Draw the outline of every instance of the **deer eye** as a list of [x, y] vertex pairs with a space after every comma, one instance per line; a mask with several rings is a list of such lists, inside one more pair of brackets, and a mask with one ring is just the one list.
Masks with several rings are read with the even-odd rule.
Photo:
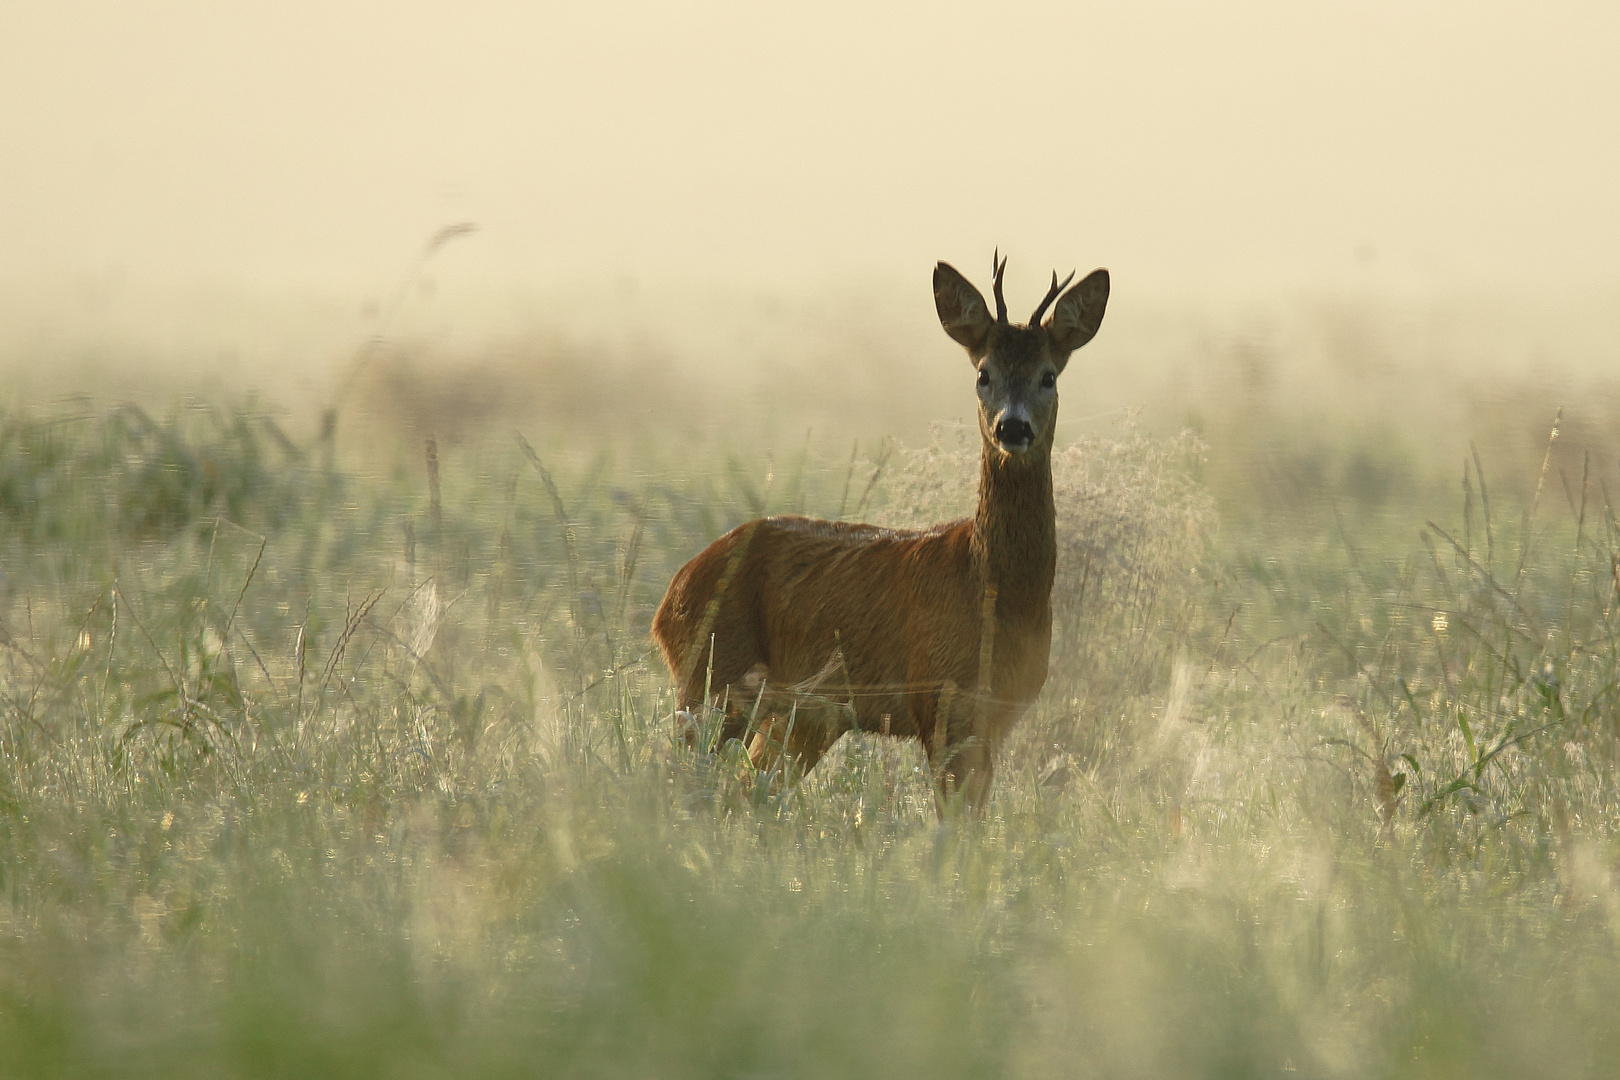
[[1055, 384], [1056, 376], [1054, 372], [1049, 371], [1044, 373], [1041, 379], [1040, 386], [1045, 389], [1055, 388]]
[[987, 369], [981, 368], [978, 373], [977, 384], [978, 388], [987, 388], [990, 384], [990, 376]]

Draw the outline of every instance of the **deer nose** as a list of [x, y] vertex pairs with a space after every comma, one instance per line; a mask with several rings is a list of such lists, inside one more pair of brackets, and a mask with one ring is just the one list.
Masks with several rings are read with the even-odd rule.
[[1034, 440], [1034, 430], [1027, 420], [1016, 417], [1007, 417], [999, 421], [994, 432], [997, 442], [1006, 448], [1018, 447], [1023, 448]]

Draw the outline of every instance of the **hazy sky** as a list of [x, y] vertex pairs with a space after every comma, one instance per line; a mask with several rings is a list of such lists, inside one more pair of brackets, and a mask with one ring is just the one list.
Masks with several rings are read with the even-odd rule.
[[943, 256], [981, 276], [994, 245], [1011, 252], [1019, 292], [1037, 292], [1048, 269], [1104, 265], [1143, 288], [1177, 293], [1373, 281], [1400, 288], [1609, 289], [1620, 285], [1620, 4], [1315, 2], [1002, 4], [922, 3], [419, 3], [11, 2], [0, 5], [0, 283], [94, 277], [363, 292], [392, 277], [436, 226], [470, 219], [481, 231], [446, 254], [445, 276], [543, 289], [563, 281], [693, 281], [772, 292], [829, 279], [909, 280]]

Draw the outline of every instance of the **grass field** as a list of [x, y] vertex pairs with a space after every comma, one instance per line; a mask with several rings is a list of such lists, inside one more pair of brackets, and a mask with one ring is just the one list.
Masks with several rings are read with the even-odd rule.
[[923, 759], [912, 745], [853, 737], [796, 787], [752, 777], [735, 745], [702, 754], [670, 740], [668, 675], [649, 652], [648, 621], [674, 569], [731, 524], [772, 511], [923, 524], [966, 508], [975, 447], [945, 427], [930, 446], [758, 454], [743, 435], [603, 445], [501, 431], [385, 460], [239, 405], [10, 411], [0, 429], [0, 1076], [1592, 1077], [1620, 1074], [1620, 784], [1620, 542], [1614, 465], [1536, 451], [1505, 485], [1479, 457], [1441, 468], [1364, 433], [1278, 425], [1237, 440], [1244, 416], [1172, 438], [1125, 425], [1057, 455], [1061, 546], [1052, 681], [1003, 756], [987, 816], [936, 824]]

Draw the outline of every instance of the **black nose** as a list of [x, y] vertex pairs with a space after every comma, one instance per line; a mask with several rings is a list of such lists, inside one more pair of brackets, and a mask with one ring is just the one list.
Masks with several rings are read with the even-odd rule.
[[1027, 421], [1020, 418], [1004, 418], [997, 425], [994, 433], [998, 442], [1004, 445], [1012, 445], [1032, 442], [1034, 437], [1033, 429]]

